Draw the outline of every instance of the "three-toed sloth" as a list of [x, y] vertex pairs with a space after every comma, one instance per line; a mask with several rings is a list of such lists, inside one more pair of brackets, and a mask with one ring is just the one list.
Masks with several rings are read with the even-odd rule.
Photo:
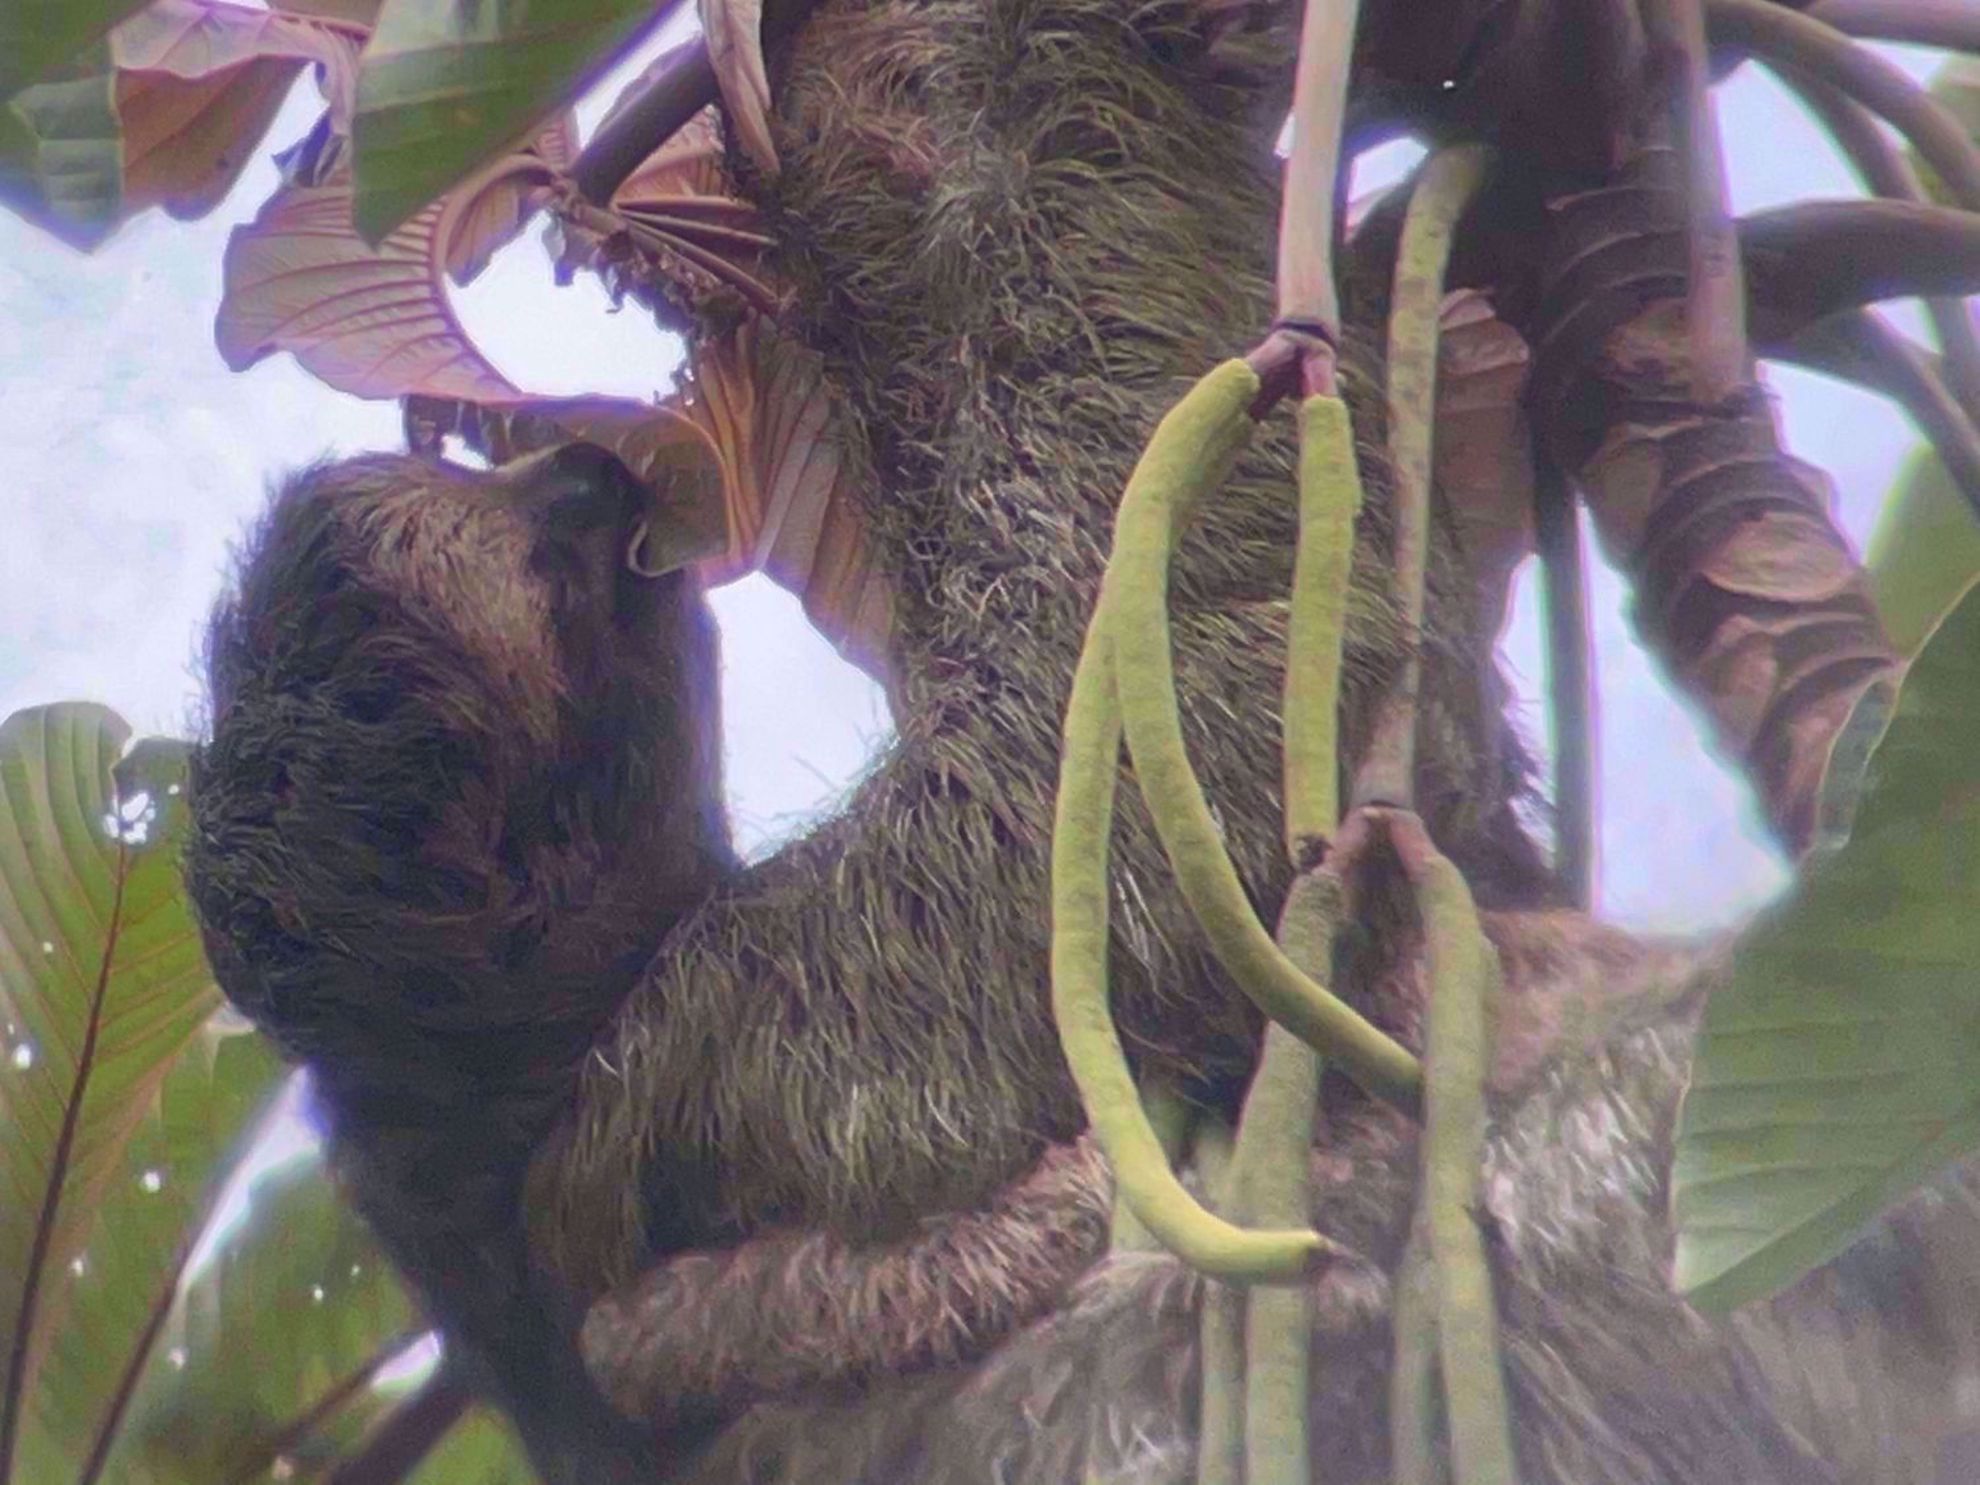
[[[1078, 630], [982, 637], [981, 676], [1014, 644], [1036, 694], [1002, 687], [969, 711], [907, 712], [892, 753], [834, 819], [756, 867], [736, 865], [721, 814], [715, 633], [664, 503], [603, 452], [577, 445], [486, 474], [404, 456], [309, 468], [277, 492], [210, 634], [212, 735], [198, 754], [187, 874], [213, 962], [227, 995], [313, 1071], [343, 1180], [474, 1381], [513, 1416], [547, 1480], [1185, 1480], [1190, 1464], [1198, 1283], [1164, 1257], [1106, 1253], [1108, 1177], [1088, 1143], [1047, 1010], [1045, 860], [1057, 722]], [[1550, 1483], [1922, 1481], [1973, 1333], [1950, 1306], [1980, 1275], [1965, 1187], [1738, 1326], [1710, 1327], [1667, 1292], [1664, 1172], [1704, 957], [1635, 941], [1548, 906], [1545, 874], [1454, 779], [1510, 776], [1457, 646], [1431, 667], [1430, 711], [1463, 746], [1424, 759], [1433, 823], [1497, 905], [1487, 922], [1508, 968], [1488, 1195], [1526, 1478]], [[1315, 1155], [1315, 1223], [1362, 1259], [1315, 1281], [1317, 1473], [1331, 1482], [1385, 1479], [1386, 1280], [1408, 1218], [1413, 1133], [1401, 1118], [1337, 1087]], [[1127, 809], [1117, 838], [1115, 1004], [1138, 1065], [1227, 1116], [1257, 1039], [1254, 1015], [1215, 969], [1168, 882], [1146, 816]], [[1231, 735], [1268, 737], [1283, 605], [1267, 600], [1178, 612], [1184, 707], [1252, 892], [1269, 915], [1281, 893], [1270, 745], [1234, 750]], [[1403, 1035], [1413, 1032], [1418, 960], [1404, 916], [1366, 923], [1340, 966], [1344, 982]], [[1384, 666], [1380, 607], [1361, 628], [1347, 733]], [[1597, 1028], [1564, 1044], [1555, 1025]]]

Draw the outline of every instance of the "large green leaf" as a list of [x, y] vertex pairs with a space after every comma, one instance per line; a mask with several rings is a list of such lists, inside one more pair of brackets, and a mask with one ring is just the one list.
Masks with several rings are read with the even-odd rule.
[[356, 154], [354, 222], [367, 240], [375, 243], [486, 162], [522, 141], [563, 104], [605, 71], [659, 17], [651, 0], [386, 0], [361, 60], [353, 138]]
[[86, 250], [97, 245], [113, 230], [120, 216], [122, 185], [122, 139], [113, 101], [114, 72], [100, 47], [94, 55], [57, 79], [28, 86], [0, 104], [0, 202], [70, 245]]
[[76, 1278], [88, 1277], [88, 1246], [104, 1214], [163, 1152], [144, 1135], [160, 1123], [160, 1090], [218, 1000], [181, 895], [174, 838], [183, 825], [184, 746], [165, 742], [146, 743], [119, 766], [130, 729], [114, 713], [95, 705], [67, 704], [18, 712], [0, 726], [0, 1348], [0, 1480], [21, 1422], [34, 1408], [36, 1376], [77, 1300]]
[[[1955, 54], [1934, 73], [1929, 89], [1935, 100], [1951, 112], [1973, 137], [1980, 140], [1980, 59]], [[1910, 158], [1930, 197], [1942, 204], [1952, 204], [1951, 195], [1935, 172], [1912, 150]]]
[[1893, 644], [1902, 654], [1915, 650], [1949, 606], [1980, 572], [1980, 525], [1940, 460], [1927, 448], [1913, 454], [1886, 501], [1865, 560], [1873, 593]]
[[127, 1454], [111, 1455], [111, 1446], [125, 1436], [129, 1397], [154, 1372], [176, 1375], [184, 1357], [162, 1339], [162, 1327], [189, 1258], [247, 1135], [279, 1085], [284, 1070], [272, 1047], [257, 1035], [219, 1035], [210, 1029], [174, 1065], [164, 1082], [157, 1115], [141, 1128], [126, 1152], [124, 1172], [98, 1205], [76, 1267], [60, 1276], [69, 1289], [63, 1320], [52, 1333], [33, 1402], [33, 1424], [72, 1477], [86, 1459], [109, 1459], [108, 1480], [133, 1481], [138, 1477]]
[[315, 1162], [270, 1173], [254, 1184], [250, 1215], [243, 1229], [185, 1295], [167, 1328], [172, 1374], [153, 1373], [137, 1406], [136, 1443], [146, 1468], [156, 1477], [195, 1482], [261, 1479], [279, 1457], [297, 1481], [343, 1456], [378, 1410], [380, 1401], [367, 1382], [379, 1363], [398, 1352], [418, 1326], [413, 1307], [391, 1268]]
[[1736, 949], [1730, 981], [1707, 1006], [1680, 1125], [1673, 1175], [1678, 1283], [1701, 1307], [1731, 1307], [1771, 1292], [1843, 1249], [1868, 1220], [1946, 1163], [1980, 1147], [1980, 736], [1980, 589], [1970, 589], [1926, 642], [1903, 684], [1890, 725], [1871, 758], [1847, 844], [1809, 864], [1791, 896], [1754, 926]]
[[92, 43], [98, 41], [122, 19], [143, 8], [147, 0], [0, 0], [0, 100], [8, 99], [61, 64], [68, 62]]
[[454, 1428], [411, 1477], [411, 1485], [536, 1485], [537, 1476], [526, 1460], [517, 1437], [505, 1419], [489, 1409], [479, 1407]]

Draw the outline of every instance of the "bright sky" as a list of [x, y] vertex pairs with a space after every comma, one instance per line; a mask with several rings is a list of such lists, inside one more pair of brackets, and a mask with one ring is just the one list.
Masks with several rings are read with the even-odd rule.
[[[324, 454], [401, 446], [396, 408], [333, 394], [282, 356], [238, 377], [223, 367], [211, 338], [225, 238], [274, 188], [275, 171], [260, 158], [221, 208], [197, 224], [148, 216], [84, 259], [0, 211], [0, 445], [13, 455], [0, 513], [0, 714], [47, 701], [85, 697], [112, 704], [142, 731], [188, 732], [195, 709], [192, 649], [233, 540], [281, 472]], [[1602, 719], [1602, 904], [1610, 915], [1638, 927], [1693, 928], [1729, 922], [1778, 888], [1782, 868], [1759, 840], [1742, 787], [1711, 759], [1696, 727], [1630, 639], [1617, 581], [1603, 568], [1592, 586]], [[884, 742], [888, 723], [879, 693], [810, 631], [794, 601], [759, 579], [714, 595], [724, 637], [729, 788], [740, 844], [753, 849], [828, 807]], [[676, 352], [636, 307], [615, 315], [593, 279], [557, 289], [533, 228], [455, 302], [470, 332], [509, 377], [534, 392], [650, 395], [668, 387]], [[1902, 416], [1873, 396], [1800, 372], [1769, 371], [1790, 446], [1837, 477], [1842, 525], [1861, 543], [1913, 434]], [[1806, 117], [1757, 69], [1747, 67], [1719, 93], [1737, 210], [1853, 191], [1848, 171]], [[1504, 646], [1536, 742], [1544, 732], [1537, 605], [1531, 582], [1522, 589]], [[273, 129], [270, 149], [299, 137], [317, 112], [306, 84]], [[1930, 72], [1931, 53], [1890, 49], [1915, 76]], [[588, 127], [618, 87], [612, 79], [582, 112]]]

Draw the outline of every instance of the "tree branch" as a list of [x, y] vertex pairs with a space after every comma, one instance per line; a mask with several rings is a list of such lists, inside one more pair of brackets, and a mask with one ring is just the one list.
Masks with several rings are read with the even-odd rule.
[[1804, 327], [1782, 343], [1760, 346], [1761, 353], [1869, 387], [1898, 401], [1925, 435], [1980, 520], [1980, 432], [1947, 387], [1935, 359], [1872, 312], [1858, 309]]
[[[698, 36], [672, 53], [670, 64], [660, 69], [642, 92], [605, 123], [575, 161], [570, 174], [580, 193], [594, 205], [603, 205], [642, 162], [703, 109], [718, 102], [719, 90], [705, 38]], [[766, 49], [794, 35], [809, 15], [815, 0], [789, 0], [764, 7], [761, 36]]]
[[1644, 13], [1657, 47], [1675, 65], [1675, 112], [1679, 148], [1687, 179], [1689, 283], [1686, 305], [1693, 398], [1705, 404], [1723, 403], [1743, 391], [1750, 381], [1742, 265], [1727, 205], [1726, 183], [1717, 118], [1711, 92], [1702, 0], [1645, 0]]
[[[1897, 200], [1922, 202], [1928, 199], [1916, 172], [1904, 155], [1897, 150], [1873, 117], [1831, 84], [1790, 68], [1780, 73], [1842, 147], [1868, 188], [1878, 195]], [[1946, 382], [1969, 417], [1980, 417], [1980, 337], [1964, 297], [1934, 296], [1924, 301], [1947, 362]]]
[[473, 1398], [453, 1367], [443, 1362], [413, 1394], [405, 1399], [368, 1438], [359, 1452], [339, 1464], [326, 1479], [325, 1485], [401, 1485], [467, 1411]]
[[1820, 0], [1808, 10], [1814, 18], [1849, 35], [1886, 41], [1912, 43], [1961, 51], [1980, 51], [1980, 10], [1968, 0]]
[[1333, 350], [1339, 338], [1339, 303], [1333, 272], [1334, 213], [1340, 163], [1340, 150], [1358, 6], [1355, 0], [1314, 0], [1304, 11], [1295, 78], [1292, 150], [1284, 173], [1277, 267], [1277, 323], [1317, 335], [1326, 342], [1325, 352], [1303, 355], [1301, 382], [1306, 395], [1334, 393]]
[[1806, 202], [1748, 216], [1739, 222], [1739, 238], [1751, 287], [1751, 307], [1756, 323], [1764, 322], [1766, 338], [1785, 341], [1803, 327], [1841, 311], [1892, 299], [1920, 296], [1953, 296], [1980, 292], [1980, 214], [1914, 202], [1879, 200]]
[[1833, 85], [1895, 126], [1943, 181], [1958, 203], [1970, 210], [1980, 210], [1980, 150], [1959, 120], [1901, 71], [1830, 25], [1764, 0], [1709, 0], [1708, 27], [1713, 41], [1747, 51], [1766, 60], [1800, 68]]
[[615, 191], [652, 152], [718, 98], [718, 89], [705, 41], [698, 37], [675, 52], [673, 63], [654, 78], [650, 86], [601, 127], [575, 160], [570, 176], [580, 193], [595, 206], [607, 204]]
[[1595, 810], [1596, 705], [1590, 672], [1590, 645], [1577, 504], [1567, 477], [1536, 436], [1533, 441], [1535, 537], [1545, 582], [1548, 697], [1552, 736], [1555, 852], [1555, 871], [1571, 905], [1586, 912], [1592, 901], [1595, 873]]

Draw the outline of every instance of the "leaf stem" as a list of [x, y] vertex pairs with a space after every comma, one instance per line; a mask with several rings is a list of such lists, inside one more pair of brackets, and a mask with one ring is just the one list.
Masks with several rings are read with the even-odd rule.
[[1391, 300], [1387, 362], [1390, 459], [1395, 488], [1393, 596], [1404, 626], [1405, 657], [1396, 678], [1378, 705], [1370, 742], [1359, 767], [1351, 797], [1353, 807], [1381, 804], [1404, 808], [1412, 806], [1417, 693], [1420, 685], [1424, 602], [1430, 519], [1432, 433], [1435, 416], [1439, 323], [1445, 273], [1456, 223], [1483, 183], [1492, 155], [1486, 146], [1471, 143], [1437, 151], [1423, 167], [1405, 215]]
[[1729, 214], [1720, 134], [1712, 93], [1702, 0], [1646, 0], [1644, 10], [1653, 40], [1675, 65], [1677, 141], [1686, 177], [1689, 273], [1686, 313], [1693, 400], [1711, 407], [1738, 397], [1752, 379], [1745, 329], [1746, 305], [1741, 260]]
[[[1278, 323], [1319, 333], [1330, 347], [1339, 341], [1339, 307], [1332, 262], [1336, 184], [1358, 6], [1357, 0], [1309, 0], [1304, 9], [1294, 84], [1292, 146], [1284, 176], [1277, 268]], [[1332, 355], [1326, 362], [1327, 386], [1305, 385], [1307, 393], [1331, 392]]]
[[1596, 702], [1591, 676], [1590, 645], [1578, 507], [1568, 480], [1537, 437], [1533, 441], [1536, 544], [1545, 581], [1548, 697], [1552, 734], [1555, 871], [1570, 905], [1587, 912], [1593, 900], [1596, 854], [1595, 846]]
[[[1929, 199], [1913, 167], [1893, 145], [1871, 114], [1832, 83], [1792, 67], [1783, 67], [1780, 75], [1830, 132], [1867, 187], [1878, 196], [1921, 204]], [[1980, 417], [1980, 338], [1964, 296], [1936, 295], [1924, 302], [1947, 363], [1946, 381], [1969, 418]]]
[[1910, 142], [1927, 165], [1938, 175], [1959, 206], [1980, 211], [1980, 150], [1955, 115], [1898, 69], [1829, 24], [1765, 0], [1708, 0], [1707, 19], [1710, 39], [1815, 75], [1891, 123]]

